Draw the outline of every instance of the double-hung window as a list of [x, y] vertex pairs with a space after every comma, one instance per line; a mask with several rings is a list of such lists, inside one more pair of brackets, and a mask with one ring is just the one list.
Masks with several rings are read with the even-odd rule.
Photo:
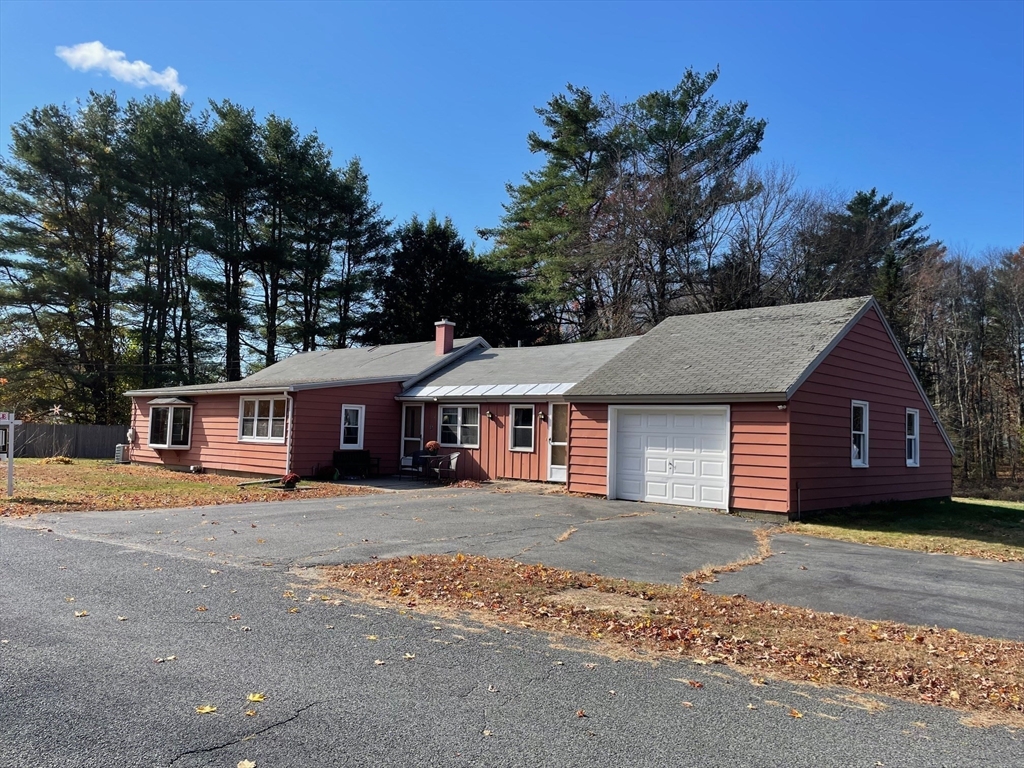
[[341, 448], [359, 450], [363, 448], [363, 436], [365, 417], [365, 405], [342, 405], [342, 419]]
[[869, 407], [867, 402], [854, 400], [851, 405], [851, 467], [868, 467], [869, 451]]
[[919, 410], [907, 408], [906, 413], [906, 465], [909, 467], [916, 467], [920, 466], [919, 413]]
[[533, 405], [525, 406], [518, 406], [512, 405], [511, 412], [510, 451], [532, 452], [534, 448], [534, 409]]
[[184, 405], [172, 406], [150, 406], [150, 414], [148, 443], [149, 447], [176, 450], [186, 450], [190, 448], [192, 411], [192, 406]]
[[284, 442], [287, 404], [285, 397], [259, 397], [255, 398], [242, 398], [240, 403], [239, 440], [250, 442]]
[[479, 447], [479, 406], [440, 406], [439, 441], [441, 445], [449, 447], [467, 447], [474, 448]]

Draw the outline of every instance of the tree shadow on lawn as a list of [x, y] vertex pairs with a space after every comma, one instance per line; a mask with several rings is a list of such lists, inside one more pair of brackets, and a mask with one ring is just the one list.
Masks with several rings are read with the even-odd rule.
[[824, 513], [803, 521], [801, 527], [805, 526], [813, 532], [813, 526], [829, 526], [853, 533], [952, 537], [1024, 549], [1024, 504], [1017, 502], [986, 501], [954, 498], [904, 502], [888, 502]]

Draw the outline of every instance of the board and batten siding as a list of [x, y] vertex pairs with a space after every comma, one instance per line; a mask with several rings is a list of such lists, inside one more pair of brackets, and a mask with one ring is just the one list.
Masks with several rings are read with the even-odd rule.
[[606, 495], [608, 491], [608, 404], [570, 403], [569, 414], [568, 475], [567, 489], [572, 492]]
[[[875, 309], [869, 310], [794, 394], [788, 405], [791, 439], [791, 512], [836, 508], [887, 500], [908, 500], [949, 496], [952, 491], [952, 456]], [[851, 403], [854, 399], [869, 402], [868, 468], [851, 468]], [[905, 456], [905, 416], [907, 407], [920, 412], [920, 467], [907, 467]]]
[[193, 407], [191, 445], [190, 450], [155, 449], [148, 446], [150, 397], [133, 397], [131, 423], [136, 435], [131, 450], [131, 460], [138, 463], [159, 464], [178, 469], [198, 465], [207, 470], [274, 476], [283, 476], [286, 466], [286, 443], [265, 443], [243, 442], [238, 441], [239, 395], [208, 395], [192, 397], [197, 402]]
[[333, 463], [333, 451], [341, 449], [342, 405], [362, 405], [365, 409], [365, 422], [363, 428], [363, 450], [368, 450], [372, 458], [379, 458], [381, 474], [397, 474], [401, 444], [401, 405], [395, 398], [403, 390], [400, 382], [301, 390], [293, 394], [295, 435], [292, 457], [292, 470], [303, 476], [312, 476], [318, 467], [329, 466]]
[[736, 403], [731, 406], [731, 446], [730, 509], [736, 509], [785, 513], [789, 511], [789, 424], [788, 409], [780, 410], [777, 403]]
[[[479, 448], [445, 447], [440, 448], [440, 454], [460, 453], [456, 468], [457, 478], [479, 481], [494, 479], [512, 479], [532, 481], [546, 481], [548, 464], [548, 421], [540, 421], [539, 414], [548, 412], [549, 402], [496, 403], [466, 401], [447, 404], [424, 403], [424, 441], [439, 440], [439, 420], [440, 406], [478, 406], [480, 417]], [[534, 406], [534, 446], [532, 451], [511, 451], [509, 431], [512, 405], [519, 406]], [[493, 415], [489, 420], [485, 415], [489, 410]]]

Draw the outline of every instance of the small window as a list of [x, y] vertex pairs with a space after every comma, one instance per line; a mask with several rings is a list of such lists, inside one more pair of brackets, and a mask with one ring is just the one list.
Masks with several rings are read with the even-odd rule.
[[148, 443], [149, 447], [177, 450], [186, 450], [190, 448], [192, 406], [152, 406], [150, 410], [150, 419]]
[[286, 398], [243, 398], [240, 403], [239, 440], [257, 442], [284, 442], [287, 405]]
[[534, 448], [534, 406], [511, 406], [511, 421], [510, 450], [515, 451], [532, 452]]
[[479, 448], [479, 406], [442, 406], [440, 409], [439, 440], [442, 446]]
[[342, 422], [341, 449], [363, 449], [363, 435], [365, 415], [365, 405], [342, 405]]
[[861, 401], [852, 401], [851, 418], [851, 467], [868, 467], [869, 433], [869, 426], [868, 403]]
[[919, 411], [916, 409], [906, 409], [906, 465], [909, 467], [917, 467], [920, 465], [919, 418]]

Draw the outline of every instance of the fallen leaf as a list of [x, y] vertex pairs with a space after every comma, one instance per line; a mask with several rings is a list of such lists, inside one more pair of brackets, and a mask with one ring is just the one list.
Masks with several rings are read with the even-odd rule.
[[237, 768], [257, 768], [257, 764], [255, 761], [247, 760], [242, 760], [237, 763]]
[[405, 653], [403, 658], [407, 660], [410, 660], [415, 659], [415, 654], [411, 653]]
[[327, 624], [325, 628], [331, 630], [329, 629], [334, 629], [334, 625], [331, 624]]
[[374, 641], [378, 640], [378, 636], [370, 634], [372, 635], [366, 635], [366, 639], [370, 641]]
[[229, 616], [229, 620], [232, 621], [237, 621], [241, 619], [241, 615], [239, 614], [233, 614]]
[[300, 608], [296, 606], [295, 606], [288, 609], [288, 613], [292, 614], [296, 614], [301, 612]]
[[215, 569], [211, 569], [210, 568], [209, 573], [214, 574], [219, 574], [220, 572], [219, 570]]
[[688, 708], [692, 708], [693, 706], [692, 702], [687, 701], [683, 701], [682, 700], [681, 705]]
[[587, 715], [584, 709], [580, 709], [576, 711], [576, 714], [577, 718], [583, 718], [587, 717]]
[[265, 694], [261, 692], [257, 692], [255, 693], [249, 693], [247, 696], [247, 701], [252, 702], [263, 702], [265, 699]]
[[788, 713], [789, 716], [795, 719], [803, 718], [803, 714], [797, 710], [793, 708], [791, 708]]
[[84, 617], [88, 616], [88, 612], [85, 610], [81, 610], [83, 611], [75, 611], [74, 614], [75, 617]]
[[217, 707], [210, 705], [203, 705], [195, 707], [195, 711], [199, 714], [207, 714], [212, 713], [217, 711]]
[[749, 704], [747, 706], [748, 710], [756, 710], [757, 708], [755, 705], [747, 703]]
[[702, 682], [694, 680], [687, 680], [687, 682], [692, 688], [696, 689], [700, 689], [704, 687], [704, 685]]
[[127, 617], [118, 615], [117, 617], [117, 621], [127, 621]]
[[244, 714], [248, 717], [253, 717], [257, 715], [258, 714], [257, 710], [251, 709], [247, 710], [246, 710]]
[[499, 692], [499, 690], [496, 686], [492, 685], [488, 685], [488, 691], [491, 692]]
[[374, 661], [374, 664], [380, 666], [385, 664], [385, 661], [378, 659]]
[[199, 605], [194, 609], [198, 612], [204, 612], [208, 610], [207, 606], [203, 605]]
[[175, 655], [171, 655], [165, 658], [166, 661], [171, 661], [176, 660], [177, 657]]

